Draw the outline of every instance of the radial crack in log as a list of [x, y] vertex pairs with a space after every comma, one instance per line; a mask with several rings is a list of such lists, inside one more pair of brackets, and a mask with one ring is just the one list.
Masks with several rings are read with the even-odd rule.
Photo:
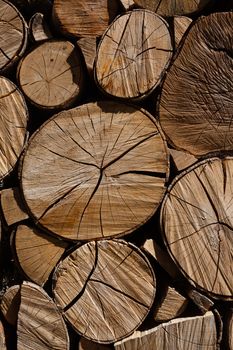
[[189, 169], [174, 180], [170, 187], [162, 205], [161, 218], [161, 224], [163, 231], [165, 242], [169, 250], [171, 255], [186, 276], [195, 286], [216, 297], [226, 299], [232, 299], [233, 291], [233, 266], [232, 262], [233, 228], [232, 216], [233, 207], [231, 183], [233, 164], [233, 158], [228, 158], [222, 159], [214, 158], [204, 161]]
[[141, 225], [153, 215], [159, 205], [165, 191], [165, 184], [168, 173], [168, 157], [166, 145], [157, 125], [150, 115], [144, 111], [131, 106], [110, 102], [98, 102], [62, 112], [48, 121], [31, 139], [23, 160], [21, 177], [23, 194], [29, 210], [36, 222], [48, 230], [67, 239], [88, 240], [116, 236], [122, 236], [132, 231]]
[[142, 322], [148, 313], [154, 300], [156, 283], [154, 274], [149, 262], [142, 252], [134, 246], [123, 241], [103, 241], [91, 242], [82, 246], [69, 255], [66, 259], [59, 264], [54, 275], [54, 289], [55, 300], [59, 308], [63, 309], [64, 314], [66, 318], [79, 333], [89, 339], [101, 343], [110, 343], [126, 336], [135, 330]]
[[95, 77], [99, 87], [108, 94], [121, 98], [131, 98], [135, 99], [145, 97], [156, 88], [160, 82], [164, 74], [172, 56], [173, 51], [168, 26], [165, 20], [152, 12], [144, 10], [136, 10], [124, 14], [116, 19], [109, 27], [103, 36], [98, 48], [94, 69]]
[[78, 49], [73, 44], [68, 41], [62, 40], [51, 40], [41, 44], [25, 56], [18, 67], [18, 80], [22, 90], [30, 101], [37, 106], [41, 108], [53, 109], [64, 108], [69, 106], [77, 100], [83, 92], [84, 80], [84, 74], [81, 55]]
[[232, 95], [233, 83], [232, 75], [233, 63], [231, 51], [233, 51], [232, 40], [232, 28], [233, 12], [219, 13], [212, 14], [206, 17], [201, 17], [191, 28], [175, 60], [171, 66], [163, 85], [159, 107], [160, 123], [169, 140], [176, 148], [185, 150], [197, 156], [219, 151], [229, 151], [233, 149], [232, 106]]
[[29, 350], [33, 349], [40, 350], [69, 350], [69, 338], [65, 323], [54, 302], [53, 301], [42, 288], [30, 282], [24, 282], [21, 287], [21, 300], [18, 317], [17, 328], [17, 350]]

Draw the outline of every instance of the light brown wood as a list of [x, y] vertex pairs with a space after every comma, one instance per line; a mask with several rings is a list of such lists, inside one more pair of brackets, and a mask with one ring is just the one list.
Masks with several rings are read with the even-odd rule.
[[132, 0], [120, 0], [120, 2], [122, 6], [124, 9], [124, 10], [129, 11], [133, 6], [134, 8], [134, 1]]
[[55, 300], [59, 308], [62, 309], [65, 317], [80, 334], [91, 340], [101, 343], [110, 343], [125, 337], [135, 330], [142, 322], [148, 313], [152, 305], [155, 295], [156, 282], [153, 270], [144, 254], [136, 247], [123, 241], [118, 240], [104, 240], [97, 242], [92, 241], [86, 244], [77, 249], [58, 265], [53, 278], [54, 282], [54, 292]]
[[49, 28], [48, 24], [45, 19], [44, 14], [40, 13], [35, 13], [31, 18], [29, 22], [29, 32], [31, 37], [35, 42], [39, 42], [51, 39], [53, 38], [53, 36]]
[[22, 270], [28, 278], [29, 278], [34, 282], [42, 286], [43, 286], [48, 279], [52, 271], [55, 267], [68, 245], [66, 242], [61, 241], [56, 238], [51, 237], [45, 234], [40, 231], [28, 226], [24, 225], [19, 225], [15, 233], [14, 240], [14, 247], [19, 265]]
[[109, 350], [113, 349], [113, 346], [100, 344], [96, 343], [93, 342], [89, 340], [82, 337], [81, 338], [79, 344], [78, 350]]
[[148, 113], [133, 106], [111, 102], [99, 102], [84, 105], [58, 114], [51, 119], [31, 138], [23, 160], [21, 178], [23, 194], [28, 207], [35, 220], [46, 229], [65, 238], [77, 240], [88, 240], [106, 237], [121, 236], [134, 230], [145, 222], [154, 214], [164, 195], [168, 169], [167, 147], [156, 123]]
[[177, 172], [185, 169], [190, 166], [194, 164], [198, 159], [194, 156], [186, 152], [180, 151], [173, 149], [169, 148], [169, 151], [174, 164]]
[[214, 315], [211, 311], [202, 316], [179, 318], [166, 323], [164, 323], [152, 329], [143, 332], [137, 331], [129, 337], [121, 341], [114, 344], [115, 350], [152, 350], [156, 349], [171, 350], [179, 349], [186, 350], [197, 350], [201, 349], [216, 350], [218, 349], [217, 338], [217, 334]]
[[0, 308], [1, 312], [8, 323], [13, 326], [16, 326], [17, 322], [18, 314], [20, 303], [20, 285], [13, 285], [7, 289], [2, 298]]
[[96, 54], [97, 48], [97, 38], [95, 37], [83, 37], [85, 38], [80, 38], [77, 42], [77, 43], [81, 50], [84, 57], [85, 62], [89, 73], [93, 74], [93, 70], [94, 62]]
[[174, 34], [175, 43], [176, 49], [184, 36], [187, 30], [192, 22], [192, 19], [188, 17], [184, 16], [175, 16], [173, 20]]
[[152, 11], [154, 11], [159, 14], [163, 16], [185, 15], [200, 11], [203, 8], [211, 1], [209, 0], [175, 0], [177, 1], [171, 0], [134, 0], [135, 4]]
[[70, 35], [78, 37], [89, 37], [93, 36], [94, 37], [101, 36], [110, 23], [114, 18], [117, 14], [119, 4], [117, 0], [97, 0], [99, 1], [93, 0], [84, 1], [80, 0], [66, 0], [65, 2], [62, 0], [55, 0], [53, 4], [53, 18], [55, 24], [62, 34], [70, 36]]
[[69, 338], [65, 323], [54, 302], [42, 288], [30, 282], [23, 282], [20, 293], [21, 293], [21, 300], [18, 317], [17, 328], [17, 350], [69, 350]]
[[40, 44], [24, 57], [18, 69], [18, 79], [20, 87], [30, 101], [32, 103], [41, 108], [52, 109], [64, 108], [70, 106], [79, 98], [83, 91], [84, 87], [84, 75], [80, 53], [71, 42], [64, 40], [56, 40], [54, 39]]
[[153, 317], [155, 321], [161, 323], [161, 322], [165, 322], [178, 317], [183, 313], [186, 308], [188, 304], [188, 299], [183, 296], [179, 293], [173, 288], [169, 286], [168, 286], [165, 293], [163, 295], [162, 299], [158, 305], [156, 305], [156, 309], [153, 312]]
[[27, 44], [27, 25], [24, 19], [16, 7], [9, 2], [4, 0], [0, 0], [0, 31], [1, 35], [0, 58], [0, 71], [10, 68], [13, 64], [17, 62], [20, 57], [24, 54]]
[[3, 189], [1, 192], [1, 206], [4, 217], [5, 220], [7, 225], [9, 226], [16, 223], [26, 219], [29, 217], [24, 206], [22, 202], [21, 194], [19, 188], [15, 187], [13, 188]]
[[191, 28], [178, 55], [170, 68], [163, 85], [159, 108], [160, 122], [163, 129], [171, 143], [177, 149], [185, 150], [194, 155], [199, 156], [212, 152], [223, 151], [231, 151], [233, 148], [233, 129], [231, 119], [231, 92], [233, 85], [232, 70], [227, 68], [232, 66], [232, 58], [231, 54], [232, 46], [231, 28], [233, 17], [233, 12], [227, 12], [225, 13], [215, 13], [208, 16], [199, 18]]
[[7, 350], [6, 345], [5, 337], [5, 333], [3, 325], [0, 319], [0, 349], [3, 350]]
[[164, 240], [171, 255], [189, 281], [197, 287], [218, 298], [229, 299], [233, 299], [233, 272], [232, 255], [233, 237], [232, 232], [233, 228], [232, 217], [232, 187], [231, 183], [233, 164], [233, 158], [217, 159], [219, 158], [212, 158], [204, 161], [184, 172], [173, 181], [163, 202], [161, 213], [161, 226], [163, 230]]
[[12, 171], [16, 164], [25, 144], [27, 137], [27, 129], [26, 131], [28, 116], [28, 112], [26, 104], [24, 99], [21, 93], [17, 88], [11, 81], [4, 77], [0, 75], [0, 101], [1, 105], [0, 112], [0, 118], [1, 126], [0, 141], [1, 145], [0, 150], [1, 157], [0, 170], [0, 181], [5, 177]]
[[98, 48], [95, 65], [95, 77], [99, 88], [108, 94], [119, 98], [136, 99], [145, 97], [156, 88], [160, 82], [164, 74], [172, 56], [172, 44], [167, 22], [161, 17], [149, 11], [143, 10], [136, 10], [124, 14], [117, 18], [109, 27], [102, 38]]
[[233, 308], [231, 308], [228, 312], [228, 317], [226, 325], [227, 331], [227, 338], [226, 342], [229, 348], [229, 350], [233, 350]]

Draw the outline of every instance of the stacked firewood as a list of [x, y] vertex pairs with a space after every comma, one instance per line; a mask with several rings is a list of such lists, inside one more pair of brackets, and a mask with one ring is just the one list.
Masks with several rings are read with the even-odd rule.
[[231, 107], [233, 86], [233, 14], [231, 1], [214, 2], [209, 0], [187, 1], [102, 0], [96, 1], [62, 0], [0, 0], [0, 117], [1, 123], [0, 164], [1, 258], [0, 349], [71, 350], [111, 349], [122, 350], [161, 350], [233, 349], [233, 184], [233, 116]]

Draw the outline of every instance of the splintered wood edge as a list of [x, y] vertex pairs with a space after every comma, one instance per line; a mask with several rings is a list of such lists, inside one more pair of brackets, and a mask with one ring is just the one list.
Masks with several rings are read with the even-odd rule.
[[3, 315], [7, 322], [13, 326], [17, 324], [18, 313], [20, 304], [20, 285], [13, 285], [7, 289], [2, 298], [0, 306], [0, 309]]
[[49, 25], [45, 22], [45, 18], [43, 13], [36, 12], [30, 19], [29, 22], [29, 33], [32, 38], [35, 42], [41, 42], [45, 40], [48, 40], [53, 38], [53, 36], [49, 28]]

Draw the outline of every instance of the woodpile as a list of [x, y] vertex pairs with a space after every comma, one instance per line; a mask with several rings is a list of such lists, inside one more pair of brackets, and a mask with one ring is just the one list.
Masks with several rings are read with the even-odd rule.
[[233, 187], [231, 183], [233, 176], [232, 72], [233, 68], [233, 1], [135, 0], [94, 1], [54, 0], [0, 0], [0, 120], [1, 126], [0, 155], [0, 350], [111, 350], [195, 350], [200, 349], [233, 350]]

